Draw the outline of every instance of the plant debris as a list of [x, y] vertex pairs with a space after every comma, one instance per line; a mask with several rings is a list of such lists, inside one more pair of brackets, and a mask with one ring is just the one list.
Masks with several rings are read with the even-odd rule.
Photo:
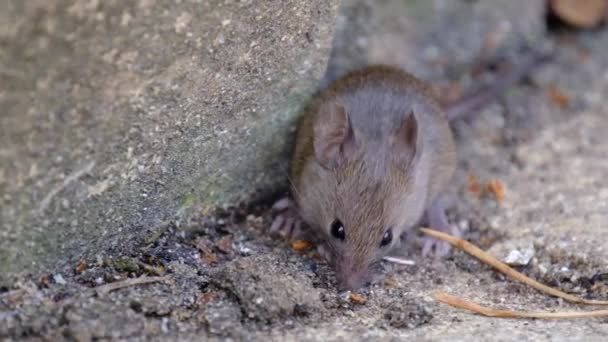
[[296, 240], [291, 242], [291, 246], [294, 251], [303, 252], [304, 252], [308, 251], [312, 249], [313, 245], [310, 241], [304, 240]]
[[169, 279], [169, 276], [159, 277], [151, 277], [144, 276], [137, 278], [130, 278], [112, 283], [99, 286], [92, 289], [99, 295], [102, 295], [118, 289], [139, 285], [159, 282], [163, 282]]
[[505, 191], [502, 182], [496, 179], [491, 179], [493, 180], [488, 181], [486, 185], [486, 188], [489, 193], [493, 194], [494, 198], [499, 202], [503, 201], [505, 197]]
[[368, 301], [365, 298], [355, 293], [350, 292], [349, 299], [353, 302], [357, 304], [364, 304]]
[[82, 259], [77, 263], [77, 264], [74, 269], [74, 271], [76, 274], [80, 274], [86, 270], [87, 266], [86, 260]]
[[232, 246], [233, 240], [232, 235], [226, 235], [216, 242], [216, 247], [222, 252], [227, 254], [231, 252], [232, 250]]
[[492, 196], [496, 201], [501, 202], [505, 199], [505, 192], [503, 183], [499, 180], [495, 179], [488, 180], [485, 184], [485, 186], [482, 186], [476, 176], [472, 173], [470, 173], [467, 178], [467, 189], [471, 194], [477, 198], [480, 198], [488, 196]]
[[112, 261], [112, 265], [115, 270], [119, 272], [130, 273], [128, 272], [134, 273], [139, 271], [139, 266], [137, 260], [133, 258], [127, 257], [119, 257], [121, 258], [117, 258]]
[[469, 192], [479, 198], [482, 194], [482, 190], [483, 190], [477, 179], [477, 178], [474, 174], [470, 173], [468, 176], [467, 181], [467, 188]]
[[214, 264], [218, 262], [218, 257], [213, 251], [213, 244], [208, 238], [204, 237], [198, 237], [194, 240], [193, 244], [201, 253], [201, 259], [207, 264]]
[[548, 96], [552, 103], [561, 109], [565, 109], [569, 106], [570, 100], [569, 98], [561, 89], [554, 85], [548, 87], [546, 92]]
[[443, 292], [437, 292], [432, 295], [434, 299], [445, 304], [458, 308], [468, 310], [478, 314], [490, 317], [511, 318], [530, 318], [553, 319], [591, 318], [598, 317], [608, 317], [608, 310], [600, 310], [576, 312], [571, 311], [561, 312], [522, 312], [506, 310], [499, 310], [485, 307], [475, 303], [467, 301], [455, 296], [453, 296]]
[[165, 272], [165, 268], [163, 265], [153, 266], [145, 263], [141, 261], [138, 261], [138, 265], [146, 271], [147, 273], [152, 274], [159, 276], [162, 276]]
[[502, 273], [510, 277], [534, 288], [544, 293], [576, 303], [596, 305], [608, 305], [608, 301], [590, 300], [578, 297], [540, 283], [522, 274], [474, 245], [466, 241], [432, 229], [426, 228], [421, 228], [421, 231], [426, 234], [449, 243], [453, 246], [475, 257], [486, 264], [496, 269]]

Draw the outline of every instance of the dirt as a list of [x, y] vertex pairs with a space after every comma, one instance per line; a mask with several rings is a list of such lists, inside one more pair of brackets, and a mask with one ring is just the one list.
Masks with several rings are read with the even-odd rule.
[[[48, 274], [36, 279], [23, 279], [0, 292], [0, 331], [5, 339], [79, 340], [104, 339], [136, 340], [161, 339], [195, 340], [206, 339], [262, 340], [282, 338], [304, 340], [427, 337], [430, 341], [489, 337], [495, 332], [486, 329], [497, 324], [521, 330], [531, 339], [554, 336], [556, 331], [578, 327], [581, 336], [592, 336], [606, 330], [606, 320], [563, 322], [549, 334], [543, 332], [545, 328], [556, 323], [530, 320], [522, 321], [486, 319], [441, 305], [430, 297], [432, 291], [441, 289], [493, 306], [525, 310], [576, 309], [569, 305], [508, 280], [461, 252], [455, 252], [444, 261], [419, 257], [417, 248], [408, 252], [417, 265], [411, 266], [384, 265], [383, 275], [375, 285], [359, 292], [364, 302], [357, 302], [337, 292], [333, 272], [315, 251], [297, 252], [285, 241], [270, 237], [266, 233], [271, 217], [267, 211], [260, 211], [244, 219], [238, 215], [228, 215], [227, 219], [198, 218], [181, 227], [171, 226], [156, 240], [129, 255], [109, 259], [91, 260], [76, 264], [72, 273]], [[525, 273], [553, 286], [590, 298], [607, 299], [608, 277], [598, 271], [605, 267], [599, 260], [589, 263], [552, 253], [545, 246], [539, 245], [533, 263], [521, 269]], [[92, 290], [108, 283], [157, 276], [168, 277], [165, 281], [126, 287], [106, 294]], [[197, 246], [200, 239], [206, 239], [215, 258], [210, 262]], [[570, 265], [568, 276], [563, 273], [563, 265]]]

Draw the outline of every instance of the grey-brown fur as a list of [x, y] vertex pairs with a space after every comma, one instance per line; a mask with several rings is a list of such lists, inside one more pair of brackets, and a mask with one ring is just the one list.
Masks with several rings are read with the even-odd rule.
[[[424, 84], [408, 73], [388, 66], [371, 66], [349, 74], [332, 84], [314, 100], [304, 115], [299, 127], [291, 169], [292, 191], [302, 218], [324, 241], [335, 267], [339, 283], [345, 288], [356, 288], [369, 280], [369, 269], [391, 250], [400, 234], [416, 225], [428, 207], [450, 180], [455, 166], [455, 153], [453, 139], [446, 117]], [[345, 225], [346, 241], [337, 240], [331, 236], [329, 227], [337, 217]], [[379, 247], [382, 237], [387, 227], [392, 227], [394, 238], [392, 243], [384, 248]], [[352, 128], [353, 137], [343, 137], [344, 127]], [[340, 114], [343, 108], [349, 121], [345, 122]]]

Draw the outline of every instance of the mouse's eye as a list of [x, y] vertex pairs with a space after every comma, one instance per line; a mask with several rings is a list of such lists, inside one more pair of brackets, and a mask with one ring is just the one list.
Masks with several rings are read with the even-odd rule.
[[386, 230], [383, 236], [381, 241], [380, 246], [383, 247], [391, 243], [391, 242], [393, 238], [392, 231], [390, 228]]
[[337, 219], [332, 222], [331, 227], [331, 233], [333, 237], [342, 240], [346, 239], [345, 238], [345, 230], [343, 225], [341, 221]]

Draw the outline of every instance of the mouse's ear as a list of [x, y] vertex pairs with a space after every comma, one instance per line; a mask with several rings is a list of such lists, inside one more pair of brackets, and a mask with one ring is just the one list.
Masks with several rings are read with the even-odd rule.
[[319, 111], [313, 127], [313, 141], [315, 157], [322, 166], [328, 168], [334, 168], [340, 166], [353, 152], [355, 145], [355, 141], [353, 129], [348, 115], [345, 109], [342, 105], [334, 103], [327, 103], [321, 107]]
[[417, 118], [413, 111], [410, 111], [410, 113], [406, 114], [400, 124], [391, 136], [389, 142], [393, 150], [395, 159], [398, 163], [408, 165], [415, 160], [416, 155], [419, 153], [420, 146], [419, 137], [419, 126]]

